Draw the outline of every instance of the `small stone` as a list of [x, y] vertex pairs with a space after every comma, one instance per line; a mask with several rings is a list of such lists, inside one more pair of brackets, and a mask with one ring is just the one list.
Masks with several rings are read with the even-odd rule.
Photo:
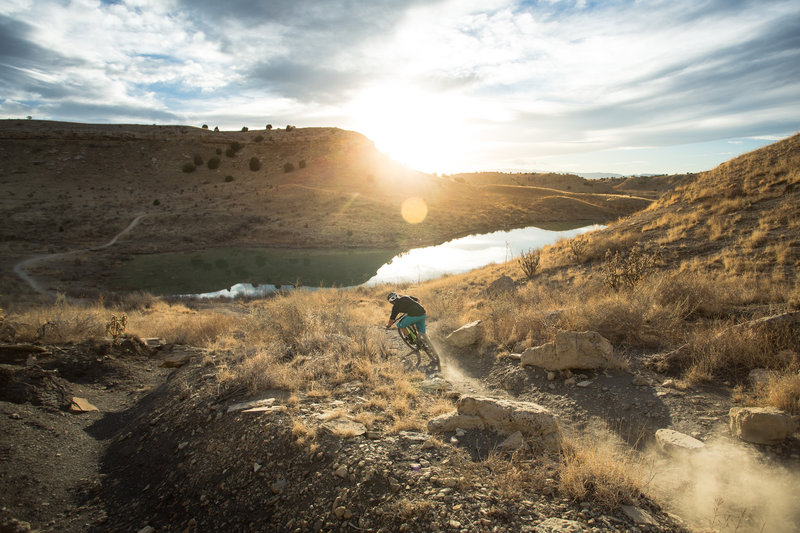
[[547, 380], [550, 381], [554, 381], [556, 377], [556, 373], [551, 371], [547, 373]]
[[348, 470], [346, 466], [340, 466], [334, 472], [336, 476], [343, 479], [347, 478], [348, 474]]
[[577, 386], [583, 388], [589, 387], [592, 383], [593, 382], [589, 380], [585, 380], [577, 383]]
[[567, 386], [571, 386], [575, 385], [577, 380], [576, 379], [575, 377], [570, 377], [564, 381], [564, 385]]

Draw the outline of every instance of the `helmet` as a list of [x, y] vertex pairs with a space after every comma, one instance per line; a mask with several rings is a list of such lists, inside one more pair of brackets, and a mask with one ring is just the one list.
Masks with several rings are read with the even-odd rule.
[[387, 300], [391, 303], [392, 303], [399, 298], [398, 294], [394, 292], [390, 292], [387, 297]]

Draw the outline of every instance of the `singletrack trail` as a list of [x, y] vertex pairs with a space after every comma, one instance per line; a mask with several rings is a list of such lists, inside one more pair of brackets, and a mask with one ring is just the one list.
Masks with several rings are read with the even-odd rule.
[[401, 358], [403, 362], [425, 374], [428, 379], [440, 377], [450, 383], [453, 390], [466, 395], [476, 395], [497, 397], [497, 391], [493, 391], [483, 385], [479, 379], [469, 376], [456, 360], [448, 354], [444, 342], [433, 341], [439, 354], [441, 367], [441, 371], [437, 371], [428, 366], [428, 356], [422, 352], [420, 356], [420, 364], [418, 368], [414, 363], [417, 356], [415, 351], [408, 347], [401, 339], [395, 327], [385, 331], [389, 345], [390, 357]]
[[95, 251], [101, 250], [112, 246], [117, 242], [119, 238], [130, 232], [147, 214], [140, 214], [125, 228], [114, 236], [110, 241], [102, 245], [85, 249], [73, 250], [51, 254], [37, 255], [24, 260], [16, 264], [13, 268], [14, 273], [30, 286], [35, 292], [46, 295], [47, 291], [28, 273], [27, 269], [36, 264], [77, 253]]

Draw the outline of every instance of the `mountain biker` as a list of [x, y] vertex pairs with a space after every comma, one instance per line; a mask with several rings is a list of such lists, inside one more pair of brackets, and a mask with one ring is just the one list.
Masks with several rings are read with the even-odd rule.
[[426, 312], [423, 306], [419, 303], [419, 299], [413, 296], [407, 295], [399, 295], [394, 292], [390, 292], [387, 297], [388, 302], [392, 304], [392, 310], [386, 328], [390, 328], [394, 323], [399, 313], [405, 313], [405, 316], [396, 324], [405, 336], [409, 325], [416, 324], [418, 332], [429, 345], [431, 344], [426, 334]]

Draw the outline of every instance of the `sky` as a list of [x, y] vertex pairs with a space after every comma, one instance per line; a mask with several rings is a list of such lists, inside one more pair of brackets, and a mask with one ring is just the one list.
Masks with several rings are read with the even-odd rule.
[[0, 0], [0, 118], [27, 118], [93, 123], [180, 124], [234, 130], [274, 127], [337, 127], [364, 133], [383, 152], [419, 171], [446, 173], [494, 170], [633, 174], [698, 172], [800, 131], [800, 0], [789, 0], [225, 0]]

